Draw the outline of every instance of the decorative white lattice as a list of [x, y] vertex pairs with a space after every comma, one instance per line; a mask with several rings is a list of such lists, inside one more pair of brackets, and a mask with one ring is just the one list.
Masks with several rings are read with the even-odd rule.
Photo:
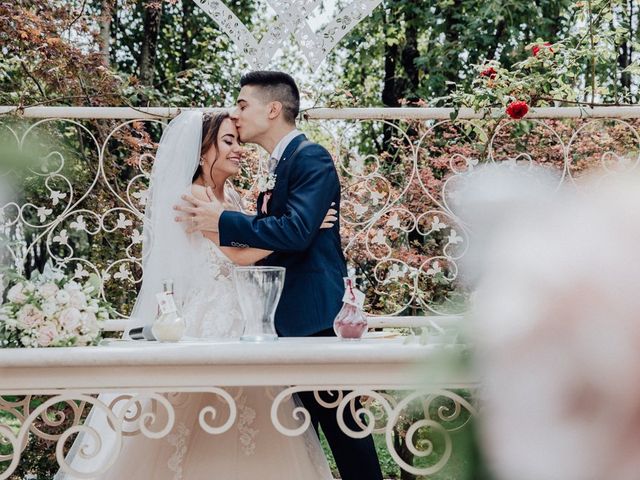
[[315, 71], [338, 42], [379, 5], [382, 0], [354, 0], [344, 8], [326, 25], [315, 33], [308, 21], [314, 11], [322, 4], [322, 0], [267, 0], [268, 5], [277, 13], [275, 17], [269, 24], [266, 32], [259, 41], [250, 30], [225, 4], [222, 0], [195, 0], [195, 3], [207, 13], [229, 37], [239, 50], [248, 64], [254, 69], [265, 69], [276, 54], [278, 50], [287, 44], [292, 37], [297, 42], [310, 66]]
[[[489, 120], [437, 120], [431, 112], [422, 121], [405, 122], [389, 114], [390, 120], [357, 120], [367, 112], [349, 111], [352, 121], [317, 120], [311, 131], [323, 130], [320, 136], [334, 158], [342, 183], [341, 230], [347, 261], [367, 296], [365, 308], [369, 314], [388, 316], [401, 314], [456, 315], [465, 312], [468, 293], [459, 274], [460, 263], [474, 239], [460, 216], [456, 185], [472, 175], [480, 161], [509, 166], [518, 164], [543, 165], [558, 172], [558, 183], [581, 188], [580, 177], [593, 169], [608, 175], [625, 175], [640, 168], [640, 132], [637, 119], [602, 118], [568, 121], [541, 119], [502, 122], [496, 126]], [[103, 123], [110, 114], [109, 109], [96, 108], [93, 122], [49, 117], [45, 106], [41, 120], [34, 123], [0, 122], [0, 132], [8, 131], [16, 147], [37, 156], [35, 164], [21, 172], [8, 173], [0, 178], [17, 191], [0, 201], [0, 234], [6, 234], [8, 240], [0, 250], [4, 260], [20, 268], [39, 266], [48, 261], [79, 281], [93, 274], [100, 280], [102, 297], [115, 307], [120, 318], [127, 319], [144, 273], [142, 267], [143, 221], [149, 174], [164, 121], [145, 119]], [[237, 181], [244, 190], [246, 205], [255, 205], [256, 181], [265, 165], [257, 156], [249, 156]], [[389, 136], [382, 152], [363, 153], [362, 139], [382, 137], [386, 130]], [[548, 115], [558, 119], [562, 110], [553, 109]], [[347, 116], [347, 111], [335, 111], [336, 118]], [[617, 108], [618, 115], [627, 114], [624, 107]], [[420, 114], [421, 109], [409, 109]]]
[[[116, 392], [97, 397], [95, 389], [64, 389], [42, 393], [50, 395], [43, 403], [34, 403], [35, 395], [0, 391], [0, 412], [15, 425], [15, 430], [0, 422], [0, 445], [6, 446], [0, 457], [5, 464], [0, 470], [0, 480], [8, 479], [14, 474], [25, 454], [30, 436], [55, 443], [55, 457], [61, 469], [77, 478], [94, 478], [106, 472], [117, 460], [125, 437], [142, 436], [153, 439], [168, 438], [180, 430], [176, 420], [187, 394], [206, 393], [211, 401], [192, 413], [198, 417], [198, 426], [211, 435], [222, 435], [240, 421], [242, 407], [237, 395], [223, 387], [147, 387], [143, 388], [118, 388]], [[286, 436], [297, 437], [310, 428], [310, 415], [306, 408], [298, 406], [287, 416], [285, 407], [293, 394], [313, 393], [317, 401], [327, 408], [335, 408], [339, 428], [349, 437], [362, 438], [373, 433], [383, 436], [389, 453], [399, 467], [415, 475], [435, 475], [448, 465], [454, 452], [455, 434], [464, 430], [478, 414], [473, 400], [448, 389], [415, 389], [393, 385], [393, 394], [380, 387], [315, 386], [291, 386], [274, 395], [271, 406], [271, 420], [275, 430]], [[91, 461], [89, 471], [76, 469], [65, 458], [63, 447], [78, 433], [87, 434], [84, 458]], [[421, 465], [409, 464], [398, 452], [394, 432], [399, 428], [406, 428], [405, 444], [416, 456], [429, 460]], [[83, 422], [82, 415], [87, 407], [103, 414], [114, 430], [103, 431]], [[357, 424], [354, 428], [345, 422], [345, 411], [350, 411]], [[435, 440], [444, 446], [440, 449], [432, 448]], [[144, 404], [154, 407], [144, 412]], [[353, 401], [360, 398], [360, 407]]]

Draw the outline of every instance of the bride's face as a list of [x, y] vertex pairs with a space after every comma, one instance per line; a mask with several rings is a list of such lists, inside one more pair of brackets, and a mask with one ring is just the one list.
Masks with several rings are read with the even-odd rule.
[[205, 176], [212, 176], [206, 183], [212, 180], [215, 184], [239, 173], [242, 159], [243, 149], [239, 143], [237, 131], [233, 121], [227, 117], [222, 123], [219, 130], [215, 147], [212, 146], [203, 158], [203, 171]]

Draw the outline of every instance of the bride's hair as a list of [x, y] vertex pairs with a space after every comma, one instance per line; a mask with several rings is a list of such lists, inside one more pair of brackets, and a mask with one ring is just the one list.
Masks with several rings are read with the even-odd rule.
[[[204, 114], [202, 121], [202, 138], [200, 152], [201, 158], [208, 153], [211, 148], [216, 148], [216, 152], [217, 152], [217, 141], [220, 128], [224, 120], [230, 118], [230, 114], [226, 111], [221, 113], [211, 114]], [[192, 181], [195, 182], [200, 176], [204, 174], [202, 165], [199, 165], [194, 174]], [[217, 154], [216, 154], [216, 158], [210, 167], [210, 179], [211, 177], [211, 171], [217, 160]]]

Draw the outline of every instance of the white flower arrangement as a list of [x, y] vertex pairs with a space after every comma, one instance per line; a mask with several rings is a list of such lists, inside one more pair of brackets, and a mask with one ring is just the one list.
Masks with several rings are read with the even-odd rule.
[[45, 273], [29, 280], [16, 276], [13, 284], [6, 293], [6, 300], [0, 308], [0, 347], [28, 347], [81, 346], [96, 344], [100, 339], [102, 327], [112, 311], [111, 305], [99, 298], [99, 278], [93, 275], [83, 284], [67, 279], [59, 271]]
[[258, 177], [257, 181], [257, 185], [259, 192], [264, 193], [272, 190], [275, 188], [276, 180], [277, 175], [273, 173], [269, 173], [267, 174], [263, 174]]

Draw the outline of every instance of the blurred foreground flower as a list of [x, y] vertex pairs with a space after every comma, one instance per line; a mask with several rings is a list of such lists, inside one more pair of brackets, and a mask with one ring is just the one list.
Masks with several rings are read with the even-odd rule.
[[[466, 219], [480, 244], [475, 261], [467, 264], [466, 273], [476, 286], [472, 316], [478, 348], [477, 364], [485, 391], [480, 439], [489, 464], [500, 480], [636, 480], [640, 471], [640, 249], [640, 177], [635, 175], [624, 178], [592, 178], [577, 190], [558, 190], [551, 194], [548, 173], [517, 168], [508, 173], [494, 165], [466, 186], [462, 208], [471, 207]], [[481, 228], [488, 221], [492, 228]]]
[[29, 143], [21, 147], [18, 132], [23, 131], [26, 126], [18, 121], [6, 121], [0, 125], [0, 206], [12, 200], [22, 191], [23, 175], [37, 168], [42, 163], [42, 159], [50, 152], [46, 152], [46, 146], [51, 144], [46, 135], [41, 133], [33, 135]]

